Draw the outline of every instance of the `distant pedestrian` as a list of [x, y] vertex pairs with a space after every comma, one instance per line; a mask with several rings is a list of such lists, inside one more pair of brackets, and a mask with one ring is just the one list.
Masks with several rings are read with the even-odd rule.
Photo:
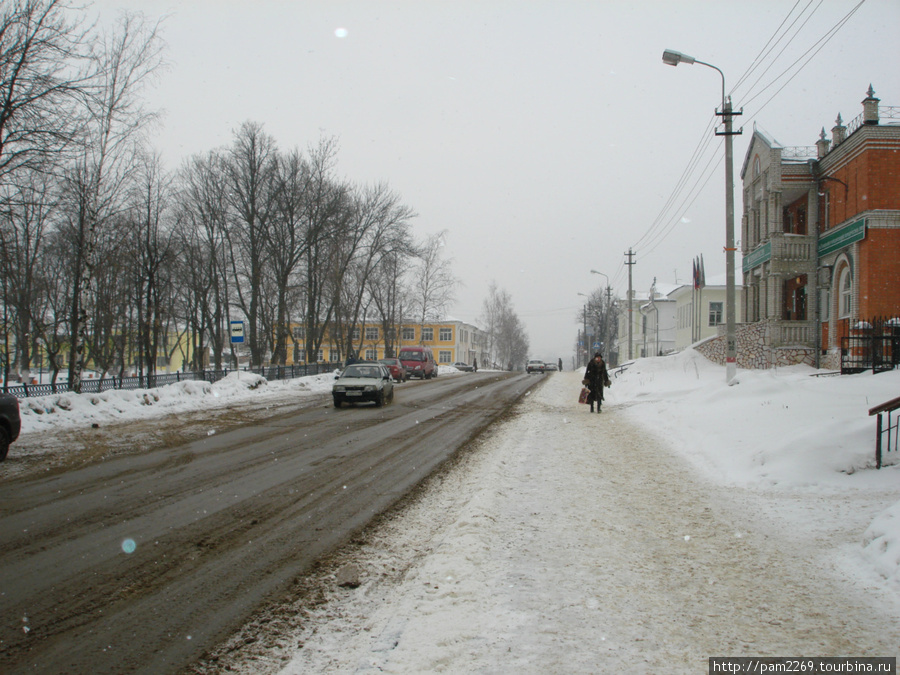
[[345, 365], [346, 366], [348, 366], [354, 364], [358, 362], [358, 360], [355, 356], [353, 351], [350, 351], [346, 360]]
[[473, 372], [477, 372], [478, 368], [477, 358], [473, 358]]
[[561, 358], [559, 358], [558, 361], [558, 369], [561, 373], [563, 370], [563, 363]]
[[585, 373], [583, 384], [591, 391], [588, 400], [590, 404], [590, 412], [594, 412], [594, 405], [596, 402], [597, 413], [601, 413], [601, 405], [604, 398], [603, 393], [603, 387], [611, 387], [606, 365], [602, 357], [602, 355], [599, 351], [594, 354], [594, 358], [588, 364]]

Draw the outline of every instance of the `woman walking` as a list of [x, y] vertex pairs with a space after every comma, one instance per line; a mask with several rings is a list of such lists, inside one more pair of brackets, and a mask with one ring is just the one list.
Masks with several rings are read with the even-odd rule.
[[599, 351], [594, 354], [594, 358], [588, 363], [585, 373], [583, 383], [590, 391], [588, 401], [590, 404], [590, 412], [594, 412], [594, 405], [596, 402], [596, 412], [600, 414], [603, 397], [603, 388], [611, 386], [605, 362], [604, 361]]

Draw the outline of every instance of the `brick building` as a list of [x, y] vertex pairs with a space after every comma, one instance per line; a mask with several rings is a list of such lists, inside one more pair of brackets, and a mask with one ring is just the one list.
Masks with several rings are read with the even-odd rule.
[[[829, 141], [823, 128], [817, 144], [808, 148], [785, 148], [756, 126], [741, 171], [743, 188], [742, 249], [743, 259], [743, 322], [738, 335], [738, 366], [765, 367], [800, 362], [827, 368], [839, 368], [841, 340], [859, 321], [900, 316], [900, 107], [882, 107], [871, 86], [862, 104], [863, 112], [846, 126], [839, 114]], [[756, 347], [742, 350], [741, 330], [745, 335], [744, 343]]]

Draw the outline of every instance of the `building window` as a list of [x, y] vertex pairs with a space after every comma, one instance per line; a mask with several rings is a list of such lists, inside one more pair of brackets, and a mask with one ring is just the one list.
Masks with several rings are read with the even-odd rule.
[[361, 332], [360, 331], [360, 327], [357, 326], [352, 329], [351, 334], [351, 339], [354, 341], [359, 341]]
[[324, 350], [320, 349], [317, 353], [317, 362], [323, 362], [324, 360]]
[[422, 327], [422, 342], [432, 342], [434, 339], [433, 327]]
[[296, 339], [301, 340], [305, 339], [306, 335], [305, 326], [300, 325], [293, 327], [293, 337]]
[[819, 309], [821, 322], [825, 323], [830, 320], [830, 312], [831, 294], [829, 289], [822, 289], [820, 293], [820, 304]]
[[365, 349], [365, 361], [377, 361], [377, 349]]
[[851, 317], [852, 291], [852, 280], [849, 265], [841, 271], [839, 286], [839, 299], [838, 318], [844, 319]]
[[716, 326], [722, 323], [723, 307], [724, 302], [710, 302], [709, 305], [708, 326]]
[[445, 328], [443, 327], [439, 329], [439, 340], [448, 342], [452, 340], [452, 328]]
[[403, 327], [401, 333], [401, 339], [406, 342], [415, 341], [415, 331], [414, 327]]
[[452, 359], [452, 351], [439, 351], [439, 355], [438, 362], [443, 364], [447, 364], [451, 363]]
[[365, 332], [366, 340], [379, 340], [379, 331], [378, 327], [366, 327]]
[[333, 350], [330, 350], [330, 353], [329, 362], [338, 362], [342, 359], [340, 359], [340, 354], [339, 350]]

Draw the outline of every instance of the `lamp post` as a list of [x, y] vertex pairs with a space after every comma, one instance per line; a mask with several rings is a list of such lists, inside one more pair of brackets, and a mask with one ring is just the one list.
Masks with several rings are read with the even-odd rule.
[[[582, 345], [584, 356], [584, 362], [585, 367], [587, 363], [588, 348], [587, 343], [587, 335], [586, 304], [583, 304], [583, 328], [582, 337], [583, 345]], [[585, 294], [580, 292], [576, 294], [586, 298], [590, 297]]]
[[[606, 274], [593, 269], [589, 270], [593, 274], [604, 276], [607, 282], [606, 291], [607, 300], [606, 305], [606, 310], [603, 314], [603, 338], [604, 348], [606, 351], [607, 347], [608, 339], [610, 333], [609, 326], [609, 309], [611, 302], [611, 287], [609, 278]], [[607, 349], [607, 358], [610, 356]]]
[[733, 385], [736, 369], [735, 310], [736, 306], [735, 279], [734, 209], [733, 166], [733, 142], [732, 117], [738, 113], [733, 113], [731, 99], [725, 95], [725, 74], [717, 67], [676, 51], [667, 49], [663, 54], [662, 60], [666, 65], [676, 66], [680, 63], [705, 65], [719, 72], [722, 82], [722, 110], [716, 114], [722, 115], [725, 131], [716, 135], [725, 135], [726, 225], [726, 242], [725, 247], [726, 261], [726, 382]]

